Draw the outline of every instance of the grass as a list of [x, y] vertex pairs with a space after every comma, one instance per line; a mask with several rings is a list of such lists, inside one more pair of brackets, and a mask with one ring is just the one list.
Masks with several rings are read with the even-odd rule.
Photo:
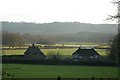
[[5, 55], [23, 55], [25, 51], [25, 49], [23, 50], [2, 50], [2, 54]]
[[117, 78], [118, 74], [118, 69], [115, 67], [99, 67], [95, 66], [97, 67], [91, 66], [55, 66], [51, 65], [53, 66], [47, 65], [32, 65], [28, 64], [30, 65], [26, 64], [4, 64], [2, 65], [3, 69], [4, 70], [5, 70], [9, 73], [14, 73], [16, 79], [17, 78], [58, 78], [56, 77], [61, 76], [63, 78], [90, 78], [94, 76], [96, 78]]
[[46, 55], [55, 54], [68, 55], [73, 55], [71, 54], [77, 50], [76, 48], [72, 49], [40, 49], [44, 52], [42, 53], [45, 53]]
[[[64, 49], [41, 49], [42, 52], [46, 55], [56, 55], [54, 54], [58, 55], [56, 54], [63, 55], [72, 55], [72, 53], [76, 51], [78, 48], [66, 48]], [[2, 50], [2, 54], [5, 55], [23, 55], [26, 50], [27, 49], [21, 49], [19, 50]], [[94, 44], [94, 46], [103, 45], [103, 47], [108, 45], [107, 44], [103, 44], [105, 45], [101, 44], [89, 43], [79, 43], [79, 46], [77, 42], [77, 44], [73, 43], [67, 43], [63, 45], [66, 46], [72, 46], [73, 47], [74, 46], [79, 47], [80, 45], [85, 47], [89, 46], [93, 46]], [[99, 54], [104, 56], [108, 54], [108, 52], [104, 49], [95, 49]], [[36, 44], [36, 46], [42, 46], [40, 45], [45, 46], [62, 46], [62, 44], [48, 45]], [[2, 46], [5, 48], [7, 48], [7, 46]], [[26, 45], [29, 46], [31, 46], [31, 44]], [[16, 48], [20, 48], [19, 47], [20, 46], [16, 47]], [[26, 46], [22, 47], [21, 48], [26, 48], [24, 47]]]
[[99, 54], [103, 56], [108, 55], [108, 51], [105, 49], [95, 49]]
[[[73, 49], [70, 48], [68, 49], [41, 49], [42, 52], [46, 55], [53, 55], [57, 54], [64, 55], [71, 55], [78, 49], [76, 48], [71, 48]], [[2, 54], [5, 55], [23, 55], [26, 50], [27, 49], [22, 49], [24, 50], [2, 50]], [[105, 49], [96, 49], [97, 52], [101, 55], [107, 55], [107, 53]]]

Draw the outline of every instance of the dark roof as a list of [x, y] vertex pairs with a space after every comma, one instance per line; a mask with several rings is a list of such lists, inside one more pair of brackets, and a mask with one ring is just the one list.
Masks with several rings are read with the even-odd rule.
[[25, 52], [24, 54], [27, 55], [31, 55], [29, 54], [41, 56], [45, 56], [41, 50], [36, 46], [34, 46], [34, 44], [28, 48]]
[[75, 51], [72, 55], [78, 54], [80, 56], [91, 56], [96, 55], [100, 56], [93, 48], [91, 49], [83, 49], [79, 48], [79, 49]]

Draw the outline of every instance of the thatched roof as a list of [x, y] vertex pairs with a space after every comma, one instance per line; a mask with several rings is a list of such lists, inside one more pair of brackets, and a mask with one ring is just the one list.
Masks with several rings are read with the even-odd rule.
[[100, 56], [93, 48], [89, 49], [83, 49], [79, 48], [79, 49], [75, 51], [72, 55], [76, 55], [74, 54], [81, 56], [92, 56], [96, 55]]
[[42, 57], [46, 57], [40, 49], [36, 46], [35, 47], [33, 43], [32, 46], [31, 46], [25, 51], [24, 55], [36, 55]]

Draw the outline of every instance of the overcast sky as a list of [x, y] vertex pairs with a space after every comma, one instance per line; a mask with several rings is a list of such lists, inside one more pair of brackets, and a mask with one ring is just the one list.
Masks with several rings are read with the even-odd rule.
[[31, 22], [42, 23], [47, 22], [45, 23], [57, 21], [58, 22], [74, 22], [74, 21], [86, 23], [93, 23], [97, 24], [106, 23], [109, 21], [103, 21], [109, 16], [107, 15], [112, 15], [116, 13], [116, 6], [111, 3], [114, 0], [0, 0], [0, 21], [8, 21], [19, 22], [23, 21], [26, 22]]

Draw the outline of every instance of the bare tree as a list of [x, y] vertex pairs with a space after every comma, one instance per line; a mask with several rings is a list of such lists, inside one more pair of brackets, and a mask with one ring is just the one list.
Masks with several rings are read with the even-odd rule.
[[118, 33], [114, 38], [112, 42], [111, 49], [109, 56], [110, 59], [113, 60], [118, 64], [119, 64], [119, 60], [118, 59], [120, 56], [120, 49], [119, 51], [120, 47], [120, 1], [117, 1], [112, 3], [117, 4], [118, 11], [116, 15], [112, 16], [111, 15], [109, 19], [112, 20], [117, 20], [118, 22], [117, 21], [118, 27]]
[[4, 31], [3, 32], [2, 37], [3, 41], [2, 44], [5, 45], [9, 45], [9, 46], [14, 48], [16, 46], [21, 46], [19, 45], [23, 44], [23, 37], [18, 33], [12, 33]]

